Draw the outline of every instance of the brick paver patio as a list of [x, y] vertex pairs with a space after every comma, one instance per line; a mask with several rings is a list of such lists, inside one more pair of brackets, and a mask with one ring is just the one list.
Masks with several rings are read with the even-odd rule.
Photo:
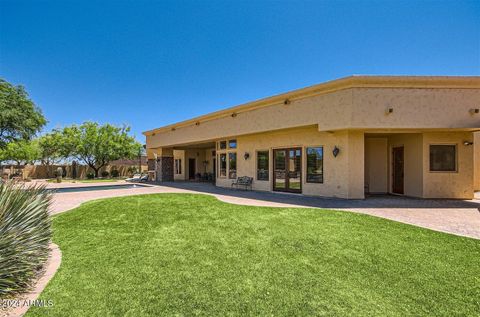
[[[480, 200], [476, 199], [468, 201], [458, 200], [428, 199], [419, 199], [387, 195], [370, 197], [364, 200], [351, 200], [328, 198], [312, 197], [300, 195], [265, 192], [233, 190], [217, 187], [207, 183], [179, 182], [172, 182], [159, 185], [151, 184], [147, 187], [123, 188], [99, 191], [55, 193], [52, 209], [53, 214], [65, 211], [74, 208], [87, 201], [102, 198], [142, 194], [165, 193], [199, 193], [212, 195], [225, 202], [244, 205], [278, 207], [308, 207], [341, 210], [363, 213], [448, 233], [480, 239]], [[84, 184], [63, 183], [59, 184], [48, 184], [48, 188], [63, 187], [104, 186], [125, 184], [123, 181], [114, 183]]]

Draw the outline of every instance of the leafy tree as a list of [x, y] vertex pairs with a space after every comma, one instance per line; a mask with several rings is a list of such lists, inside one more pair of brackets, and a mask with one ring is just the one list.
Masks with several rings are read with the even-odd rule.
[[64, 145], [65, 142], [63, 134], [60, 131], [54, 130], [53, 131], [44, 135], [38, 138], [38, 142], [40, 154], [40, 159], [43, 165], [49, 165], [56, 164], [64, 158], [68, 156], [67, 150]]
[[47, 167], [47, 176], [50, 177], [51, 175], [51, 166], [58, 163], [69, 156], [68, 150], [65, 145], [65, 139], [61, 131], [53, 130], [52, 132], [44, 135], [38, 138], [39, 158], [42, 164]]
[[30, 140], [46, 124], [46, 120], [43, 115], [40, 109], [29, 99], [28, 94], [22, 86], [15, 86], [0, 78], [0, 149], [4, 148], [10, 142], [14, 142], [22, 140]]
[[62, 129], [64, 152], [82, 161], [94, 170], [95, 177], [98, 177], [100, 169], [111, 161], [126, 158], [136, 158], [142, 145], [136, 141], [135, 138], [129, 135], [130, 127], [117, 127], [109, 124], [101, 125], [95, 122], [85, 122], [79, 126], [75, 125]]
[[8, 143], [2, 151], [1, 149], [0, 156], [2, 161], [12, 161], [19, 165], [33, 164], [37, 160], [39, 159], [39, 149], [38, 142], [34, 141], [30, 141], [20, 140], [20, 141]]

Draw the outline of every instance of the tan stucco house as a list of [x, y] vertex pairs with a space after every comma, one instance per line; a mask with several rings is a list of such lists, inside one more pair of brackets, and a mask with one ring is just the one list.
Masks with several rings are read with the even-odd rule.
[[253, 190], [301, 193], [307, 195], [361, 199], [368, 193], [387, 193], [426, 198], [451, 198], [472, 199], [475, 189], [480, 185], [476, 171], [480, 170], [479, 148], [474, 144], [474, 132], [480, 130], [480, 77], [382, 76], [352, 76], [262, 99], [145, 132], [150, 176], [157, 181], [183, 181], [199, 179], [213, 179], [217, 186], [228, 187], [239, 176], [253, 177]]

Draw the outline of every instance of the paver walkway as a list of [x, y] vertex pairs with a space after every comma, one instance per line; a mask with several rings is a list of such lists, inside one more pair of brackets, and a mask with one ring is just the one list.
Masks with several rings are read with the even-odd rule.
[[[200, 193], [212, 195], [225, 202], [244, 205], [278, 207], [300, 207], [332, 209], [363, 213], [448, 233], [480, 239], [480, 199], [468, 200], [418, 199], [386, 195], [370, 197], [364, 200], [353, 200], [313, 197], [294, 194], [284, 194], [267, 192], [232, 190], [218, 187], [205, 183], [177, 182], [171, 182], [158, 185], [150, 185], [146, 187], [110, 189], [112, 190], [59, 193], [55, 193], [52, 209], [53, 214], [65, 211], [74, 208], [87, 201], [95, 199], [142, 194], [163, 193]], [[114, 183], [82, 184], [71, 184], [65, 183], [48, 185], [49, 188], [62, 187], [104, 186], [125, 184], [123, 181]]]

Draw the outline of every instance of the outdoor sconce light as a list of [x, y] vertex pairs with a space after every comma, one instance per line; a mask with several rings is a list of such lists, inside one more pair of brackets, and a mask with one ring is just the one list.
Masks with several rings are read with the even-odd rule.
[[172, 127], [171, 131], [175, 131], [177, 129], [174, 127]]
[[469, 110], [470, 114], [472, 115], [480, 113], [480, 109], [478, 108], [473, 108]]
[[248, 160], [250, 156], [251, 155], [247, 152], [245, 152], [244, 157], [245, 160]]
[[233, 118], [234, 118], [238, 115], [236, 113], [232, 113], [231, 116]]
[[465, 141], [463, 142], [464, 146], [468, 146], [473, 145], [473, 142], [469, 141]]
[[200, 125], [200, 122], [196, 122], [195, 125], [198, 126]]
[[385, 114], [388, 115], [392, 113], [393, 113], [393, 108], [391, 107], [387, 107], [385, 110]]
[[335, 146], [332, 152], [335, 158], [336, 157], [337, 157], [340, 151], [340, 149], [336, 146]]
[[292, 102], [288, 99], [285, 99], [284, 101], [284, 105], [288, 105]]

